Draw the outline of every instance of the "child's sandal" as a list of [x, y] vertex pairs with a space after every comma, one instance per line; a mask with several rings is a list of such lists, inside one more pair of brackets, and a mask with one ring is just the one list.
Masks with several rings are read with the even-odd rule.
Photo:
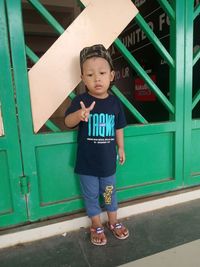
[[[115, 237], [121, 240], [128, 238], [129, 234], [129, 232], [127, 228], [121, 223], [110, 224], [108, 221], [107, 225], [108, 229], [112, 232]], [[117, 232], [118, 229], [123, 229], [123, 231], [122, 235], [119, 235]]]
[[[104, 234], [104, 229], [103, 227], [99, 227], [95, 228], [91, 227], [90, 230], [91, 236], [91, 240], [92, 244], [99, 246], [106, 245], [107, 241], [107, 240]], [[98, 242], [96, 237], [100, 238], [99, 239], [100, 240], [102, 241]], [[100, 239], [101, 235], [102, 236], [103, 233], [104, 238]]]

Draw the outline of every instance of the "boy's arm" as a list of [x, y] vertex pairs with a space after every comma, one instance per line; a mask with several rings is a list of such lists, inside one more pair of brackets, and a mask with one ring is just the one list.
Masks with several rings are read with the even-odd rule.
[[119, 161], [121, 165], [123, 165], [125, 161], [125, 157], [124, 144], [124, 139], [123, 128], [121, 129], [117, 129], [116, 132], [116, 142], [118, 147]]
[[95, 105], [95, 101], [94, 100], [90, 106], [86, 108], [83, 102], [81, 101], [80, 103], [81, 109], [78, 110], [69, 114], [65, 117], [65, 124], [67, 127], [72, 128], [76, 126], [82, 121], [88, 122], [89, 117], [90, 115], [90, 111], [93, 110], [93, 109]]
[[82, 119], [82, 109], [80, 109], [76, 111], [67, 115], [65, 118], [65, 125], [69, 128], [73, 128], [79, 124]]

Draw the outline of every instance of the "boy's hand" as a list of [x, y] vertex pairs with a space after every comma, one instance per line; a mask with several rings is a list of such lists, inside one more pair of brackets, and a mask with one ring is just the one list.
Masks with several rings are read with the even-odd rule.
[[123, 148], [119, 148], [118, 150], [119, 160], [120, 165], [123, 165], [125, 162], [125, 153]]
[[88, 121], [90, 113], [90, 111], [92, 111], [95, 105], [95, 101], [93, 101], [91, 105], [87, 108], [85, 106], [83, 102], [82, 101], [80, 102], [81, 108], [81, 121], [89, 122]]

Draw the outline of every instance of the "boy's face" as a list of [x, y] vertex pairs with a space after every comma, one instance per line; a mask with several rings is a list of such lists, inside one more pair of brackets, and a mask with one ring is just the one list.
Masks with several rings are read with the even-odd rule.
[[82, 73], [81, 77], [84, 83], [88, 89], [90, 94], [95, 97], [100, 98], [106, 98], [108, 95], [108, 91], [110, 84], [111, 80], [112, 82], [114, 78], [114, 71], [111, 71], [110, 65], [109, 64], [106, 59], [98, 57], [94, 57], [87, 59], [83, 64], [82, 69]]

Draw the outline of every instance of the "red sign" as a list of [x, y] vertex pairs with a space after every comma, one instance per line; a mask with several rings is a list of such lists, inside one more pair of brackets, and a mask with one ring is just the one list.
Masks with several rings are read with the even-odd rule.
[[[142, 101], [146, 102], [151, 101], [155, 101], [156, 99], [156, 98], [155, 94], [151, 91], [147, 85], [142, 79], [138, 77], [138, 78], [135, 79], [134, 84], [134, 99], [137, 101]], [[156, 82], [156, 75], [150, 75], [151, 79], [155, 82]]]

